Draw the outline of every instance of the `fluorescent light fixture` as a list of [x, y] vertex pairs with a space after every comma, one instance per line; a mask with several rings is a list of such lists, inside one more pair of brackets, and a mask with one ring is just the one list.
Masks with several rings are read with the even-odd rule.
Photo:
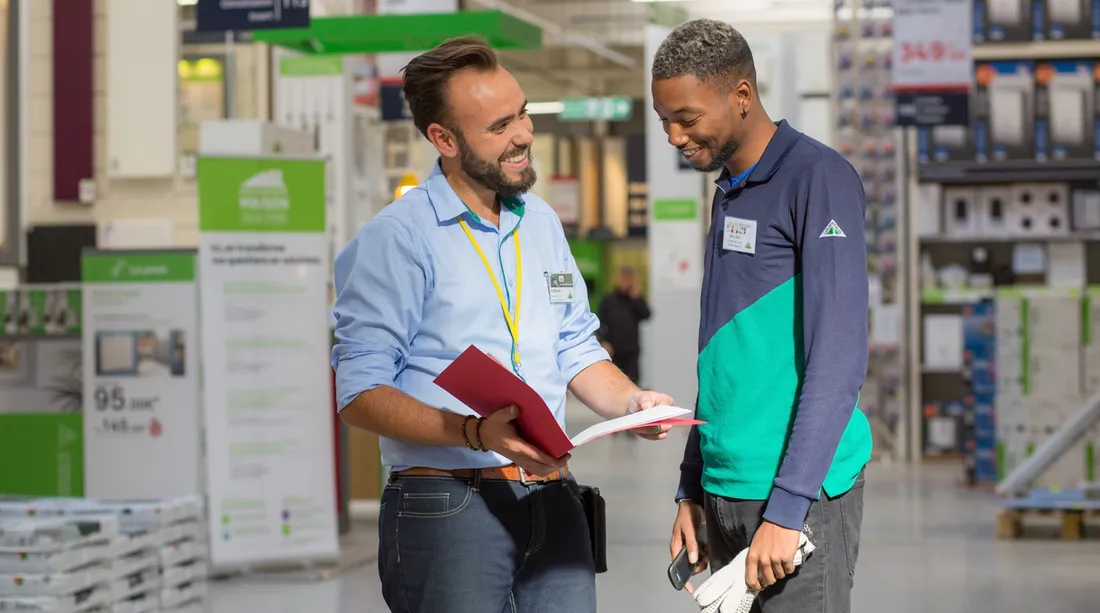
[[564, 109], [564, 103], [560, 101], [555, 101], [551, 102], [529, 102], [527, 105], [527, 111], [529, 115], [552, 114], [560, 114]]
[[198, 0], [177, 0], [177, 4], [180, 6], [195, 6], [198, 2]]

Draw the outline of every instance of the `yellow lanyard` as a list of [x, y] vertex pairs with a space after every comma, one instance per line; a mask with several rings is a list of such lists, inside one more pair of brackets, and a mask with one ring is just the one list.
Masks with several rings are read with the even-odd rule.
[[496, 290], [499, 302], [505, 317], [513, 342], [513, 360], [515, 365], [520, 364], [519, 351], [518, 320], [519, 307], [522, 290], [522, 263], [518, 229], [511, 234], [515, 244], [517, 277], [516, 282], [516, 294], [514, 308], [514, 314], [509, 314], [506, 300], [500, 286], [486, 257], [464, 220], [459, 218], [459, 222], [471, 243], [477, 251]]

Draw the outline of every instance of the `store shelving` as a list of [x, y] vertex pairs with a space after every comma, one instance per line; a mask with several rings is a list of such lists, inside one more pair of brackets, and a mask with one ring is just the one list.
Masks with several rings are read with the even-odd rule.
[[900, 239], [904, 221], [898, 214], [898, 196], [901, 179], [897, 174], [897, 130], [894, 126], [894, 100], [889, 88], [891, 82], [892, 28], [893, 12], [888, 2], [861, 0], [838, 0], [834, 6], [834, 40], [833, 44], [835, 139], [836, 147], [854, 166], [862, 178], [868, 203], [865, 224], [868, 258], [868, 273], [872, 286], [869, 317], [871, 321], [870, 347], [871, 363], [859, 405], [872, 423], [876, 449], [881, 454], [900, 459], [908, 452], [898, 441], [905, 441], [903, 351], [899, 315], [902, 303], [898, 279]]
[[1081, 159], [1061, 161], [1010, 160], [986, 162], [968, 161], [946, 162], [927, 162], [917, 166], [917, 175], [920, 182], [948, 185], [1038, 182], [1061, 182], [1084, 181], [1100, 182], [1100, 160]]

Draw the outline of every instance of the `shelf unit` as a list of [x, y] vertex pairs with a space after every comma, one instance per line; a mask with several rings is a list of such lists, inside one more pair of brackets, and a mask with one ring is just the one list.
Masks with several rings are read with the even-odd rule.
[[911, 450], [906, 448], [904, 354], [900, 316], [904, 287], [898, 276], [902, 242], [899, 238], [904, 230], [904, 216], [898, 214], [898, 194], [903, 181], [897, 174], [898, 131], [894, 126], [894, 101], [890, 92], [893, 12], [887, 4], [862, 0], [838, 0], [834, 6], [833, 49], [835, 138], [836, 148], [852, 163], [862, 178], [868, 203], [865, 223], [868, 257], [868, 276], [871, 283], [869, 369], [859, 404], [871, 423], [876, 453], [901, 460], [911, 457]]
[[[907, 129], [901, 150], [903, 173], [911, 177], [903, 188], [908, 202], [907, 223], [916, 230], [905, 239], [908, 256], [905, 270], [907, 305], [907, 377], [910, 447], [924, 451], [926, 405], [935, 400], [950, 402], [974, 397], [975, 360], [965, 360], [961, 368], [938, 368], [925, 362], [924, 318], [928, 315], [957, 315], [992, 308], [991, 318], [1008, 315], [996, 312], [997, 304], [1010, 311], [1018, 297], [1024, 302], [1044, 299], [1057, 300], [1061, 294], [1068, 302], [1091, 293], [1090, 287], [1100, 283], [1100, 227], [1091, 224], [1085, 229], [1063, 226], [1051, 234], [1003, 233], [954, 235], [945, 231], [953, 203], [946, 202], [961, 190], [975, 189], [979, 200], [996, 191], [1017, 198], [1018, 190], [1033, 186], [1066, 185], [1065, 191], [1071, 198], [1074, 190], [1096, 191], [1100, 186], [1100, 160], [1033, 161], [1029, 160], [918, 162], [916, 129]], [[994, 266], [1024, 264], [1027, 258], [1014, 262], [1019, 250], [1040, 258], [1041, 272], [1025, 267], [1014, 284], [991, 287], [930, 287], [922, 273], [922, 255], [928, 254], [937, 270], [953, 264], [969, 267], [975, 249], [983, 250]], [[1100, 40], [1065, 40], [1015, 43], [988, 43], [972, 47], [975, 62], [1027, 60], [1100, 60]], [[1014, 381], [1005, 374], [1017, 365], [1004, 363], [1011, 350], [1003, 348], [993, 365], [998, 377], [994, 384], [993, 415], [998, 425], [1013, 424], [1017, 414], [1008, 415], [1016, 399], [1008, 390]], [[1004, 477], [1010, 433], [1004, 440], [998, 426], [996, 438], [997, 476], [969, 474], [971, 481], [993, 481]], [[1089, 334], [1088, 301], [1075, 314], [1081, 325], [1081, 353], [1085, 352]], [[1071, 472], [1054, 470], [1035, 487], [1077, 486], [1059, 481], [1057, 477]], [[1069, 394], [1057, 409], [1066, 419], [1079, 409]], [[965, 467], [974, 470], [973, 455], [945, 453], [944, 458], [963, 458]], [[1074, 222], [1073, 206], [1066, 198], [1067, 223]], [[928, 219], [936, 220], [940, 233], [928, 233]], [[1082, 356], [1081, 401], [1087, 396]], [[995, 341], [1008, 347], [1017, 340], [1011, 336]], [[1067, 275], [1067, 262], [1075, 262], [1079, 269]], [[1050, 265], [1053, 256], [1059, 257], [1058, 273]], [[1071, 464], [1079, 461], [1070, 453], [1064, 460]], [[1052, 419], [1045, 433], [1048, 437], [1055, 427]], [[980, 215], [983, 204], [979, 202], [973, 212]], [[1021, 360], [1020, 368], [1027, 372], [1028, 364]], [[1063, 261], [1064, 252], [1076, 253]], [[988, 284], [989, 276], [977, 278]], [[1037, 420], [1037, 413], [1026, 417]]]

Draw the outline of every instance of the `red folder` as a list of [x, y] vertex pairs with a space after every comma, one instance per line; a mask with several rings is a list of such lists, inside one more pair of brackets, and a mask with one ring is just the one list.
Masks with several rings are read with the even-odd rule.
[[[474, 346], [470, 346], [450, 365], [435, 378], [435, 383], [483, 417], [488, 417], [497, 411], [515, 404], [519, 410], [514, 423], [520, 436], [554, 458], [560, 458], [573, 450], [575, 446], [568, 435], [564, 432], [551, 411], [536, 391], [524, 382], [510, 370]], [[696, 420], [687, 418], [674, 418], [661, 421], [651, 422], [642, 426], [665, 425], [679, 426], [703, 423]]]

